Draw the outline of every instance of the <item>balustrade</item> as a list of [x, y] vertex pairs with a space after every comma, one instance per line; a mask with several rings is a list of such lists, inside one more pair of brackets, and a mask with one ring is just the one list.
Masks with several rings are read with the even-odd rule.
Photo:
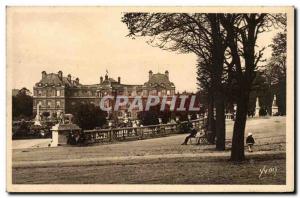
[[[188, 122], [184, 120], [184, 122], [168, 124], [151, 125], [139, 127], [126, 127], [118, 128], [104, 129], [84, 130], [83, 132], [87, 138], [91, 143], [98, 142], [98, 143], [105, 142], [122, 141], [136, 139], [134, 140], [140, 139], [144, 139], [164, 136], [172, 134], [180, 133], [179, 129], [181, 124], [184, 124]], [[198, 128], [203, 124], [203, 119], [197, 119], [190, 122], [195, 123], [195, 127]]]

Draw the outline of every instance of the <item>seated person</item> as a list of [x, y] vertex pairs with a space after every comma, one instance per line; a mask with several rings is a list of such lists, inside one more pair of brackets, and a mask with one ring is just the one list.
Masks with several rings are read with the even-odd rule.
[[197, 145], [199, 145], [201, 140], [201, 139], [206, 138], [206, 135], [204, 129], [201, 130], [197, 133], [195, 137], [196, 137], [197, 141]]
[[197, 131], [195, 127], [195, 122], [194, 124], [193, 122], [192, 127], [190, 130], [190, 134], [186, 137], [184, 141], [181, 145], [187, 145], [188, 140], [191, 138], [195, 137], [197, 133]]

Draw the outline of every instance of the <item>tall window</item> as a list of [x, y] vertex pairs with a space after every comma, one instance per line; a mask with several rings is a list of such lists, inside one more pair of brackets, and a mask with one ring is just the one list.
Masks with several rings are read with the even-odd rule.
[[56, 96], [60, 96], [61, 94], [60, 95], [60, 90], [56, 90]]
[[56, 101], [56, 108], [60, 108], [61, 104], [60, 101]]

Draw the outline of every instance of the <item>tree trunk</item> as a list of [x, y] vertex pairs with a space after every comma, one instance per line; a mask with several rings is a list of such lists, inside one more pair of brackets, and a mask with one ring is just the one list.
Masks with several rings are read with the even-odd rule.
[[247, 116], [248, 106], [249, 97], [249, 93], [250, 92], [241, 90], [239, 95], [240, 95], [237, 102], [237, 106], [236, 119], [234, 125], [233, 136], [232, 140], [231, 159], [233, 161], [242, 161], [245, 159], [244, 150], [244, 136]]
[[213, 88], [215, 93], [216, 117], [216, 135], [217, 139], [216, 144], [216, 150], [225, 150], [225, 113], [224, 109], [225, 107], [224, 100], [225, 102], [223, 91], [222, 78], [224, 62], [224, 57], [225, 45], [222, 44], [223, 39], [223, 35], [221, 31], [221, 26], [219, 16], [215, 14], [209, 14], [208, 17], [211, 25], [212, 49], [212, 56], [213, 74]]
[[215, 102], [216, 108], [216, 138], [217, 136], [216, 145], [216, 149], [222, 151], [220, 150], [225, 150], [225, 110], [224, 97], [222, 93], [223, 92], [218, 91], [216, 94]]
[[208, 98], [208, 125], [207, 130], [210, 131], [209, 138], [208, 136], [208, 141], [213, 144], [215, 143], [215, 138], [216, 134], [215, 129], [214, 110], [214, 100], [213, 93], [210, 92]]

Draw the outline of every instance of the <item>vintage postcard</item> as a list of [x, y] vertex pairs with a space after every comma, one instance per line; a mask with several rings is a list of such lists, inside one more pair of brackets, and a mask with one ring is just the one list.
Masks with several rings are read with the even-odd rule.
[[294, 7], [129, 7], [7, 6], [6, 11], [7, 112], [7, 192], [294, 192]]

